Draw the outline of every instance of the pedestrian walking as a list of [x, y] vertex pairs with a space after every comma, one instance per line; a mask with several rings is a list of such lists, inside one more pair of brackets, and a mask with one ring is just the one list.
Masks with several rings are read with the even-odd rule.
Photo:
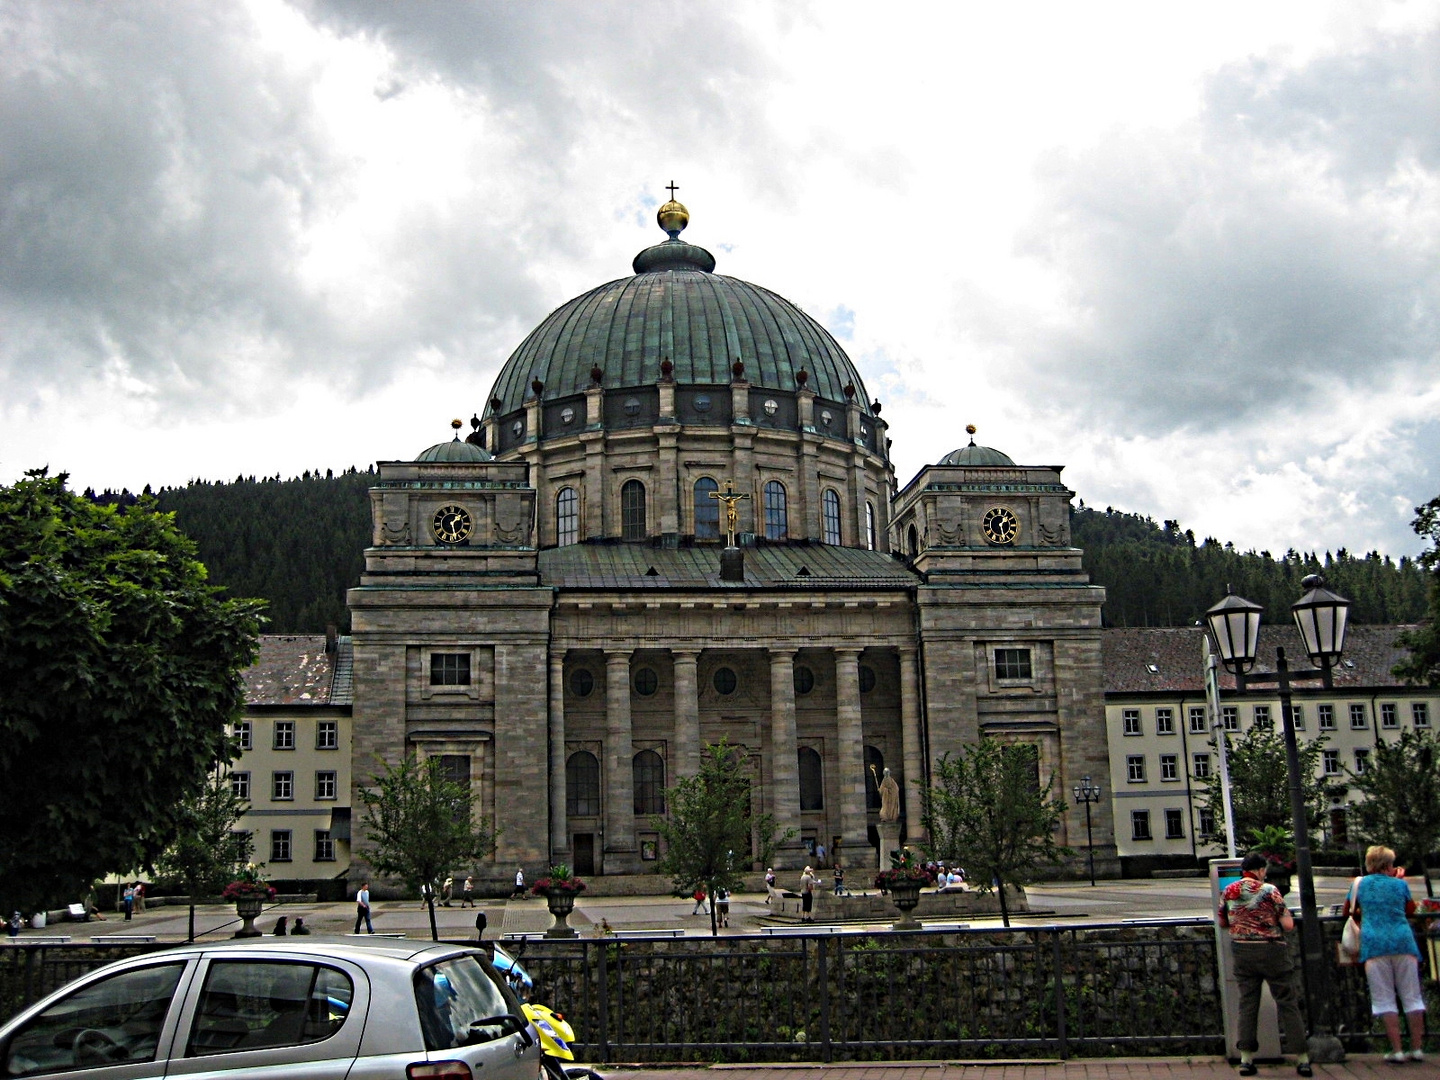
[[1218, 913], [1220, 925], [1229, 930], [1232, 947], [1233, 967], [1239, 989], [1238, 1046], [1241, 1053], [1240, 1076], [1254, 1076], [1258, 1071], [1253, 1059], [1258, 1047], [1258, 1016], [1263, 984], [1268, 984], [1278, 1011], [1285, 1053], [1295, 1053], [1297, 1073], [1303, 1077], [1314, 1076], [1306, 1048], [1306, 1032], [1295, 985], [1294, 967], [1284, 933], [1294, 929], [1294, 921], [1277, 888], [1265, 882], [1267, 857], [1252, 852], [1241, 861], [1242, 877], [1224, 888]]
[[442, 885], [442, 890], [441, 895], [443, 907], [452, 907], [451, 903], [453, 892], [453, 877], [447, 875]]
[[730, 903], [730, 895], [729, 890], [722, 888], [717, 888], [715, 896], [716, 912], [719, 927], [728, 927], [729, 923]]
[[833, 870], [834, 888], [834, 895], [838, 897], [845, 895], [846, 890], [844, 884], [845, 872], [841, 863], [837, 861]]
[[525, 884], [523, 867], [518, 867], [515, 875], [514, 886], [510, 899], [523, 899], [525, 895]]
[[1347, 897], [1345, 914], [1353, 916], [1360, 925], [1360, 961], [1364, 964], [1373, 1015], [1380, 1017], [1391, 1049], [1384, 1059], [1393, 1065], [1406, 1062], [1398, 1013], [1405, 1012], [1411, 1044], [1408, 1060], [1423, 1061], [1425, 1005], [1421, 989], [1418, 945], [1406, 917], [1416, 909], [1402, 868], [1396, 868], [1394, 850], [1378, 845], [1368, 848], [1365, 860], [1366, 873], [1354, 891], [1354, 903]]
[[462, 897], [461, 908], [474, 906], [473, 895], [473, 876], [467, 875], [464, 881], [462, 889]]
[[357, 912], [353, 933], [359, 935], [362, 921], [368, 933], [374, 934], [373, 925], [371, 921], [370, 894], [368, 880], [361, 885], [356, 895]]
[[145, 884], [140, 881], [135, 881], [134, 886], [133, 907], [135, 912], [141, 914], [145, 913]]
[[824, 868], [826, 857], [826, 849], [823, 842], [815, 845], [814, 855], [816, 862], [816, 866]]
[[134, 900], [134, 889], [133, 884], [128, 883], [124, 886], [123, 895], [123, 901], [124, 917], [127, 922], [132, 920]]
[[692, 916], [705, 914], [706, 910], [705, 906], [707, 895], [704, 887], [697, 887], [692, 896], [694, 903], [694, 907], [691, 912]]

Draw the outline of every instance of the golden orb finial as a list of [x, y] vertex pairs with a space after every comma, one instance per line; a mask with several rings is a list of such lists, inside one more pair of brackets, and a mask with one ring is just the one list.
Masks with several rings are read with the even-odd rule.
[[965, 431], [969, 434], [973, 436], [977, 431], [976, 425], [971, 424], [966, 424]]
[[689, 220], [689, 216], [687, 208], [673, 197], [678, 186], [671, 182], [667, 187], [671, 196], [670, 200], [663, 204], [657, 212], [657, 221], [660, 227], [673, 239], [677, 239], [680, 232], [686, 228]]
[[457, 418], [451, 420], [450, 426], [457, 431], [462, 427], [462, 421]]

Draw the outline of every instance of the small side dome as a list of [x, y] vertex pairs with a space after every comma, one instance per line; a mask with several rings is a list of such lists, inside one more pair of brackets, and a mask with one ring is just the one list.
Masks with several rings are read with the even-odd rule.
[[492, 461], [494, 457], [483, 448], [467, 441], [461, 441], [459, 437], [461, 421], [457, 419], [450, 423], [456, 433], [451, 441], [436, 444], [422, 451], [415, 460], [422, 463], [439, 462], [451, 462], [476, 463]]
[[939, 464], [943, 466], [995, 467], [1014, 467], [1015, 463], [1009, 456], [993, 448], [976, 445], [973, 436], [978, 429], [972, 424], [966, 426], [966, 432], [972, 436], [967, 446], [951, 452], [943, 457]]

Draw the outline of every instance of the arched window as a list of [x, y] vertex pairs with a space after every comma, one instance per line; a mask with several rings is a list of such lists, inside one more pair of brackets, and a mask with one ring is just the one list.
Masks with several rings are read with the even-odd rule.
[[863, 750], [864, 760], [864, 773], [866, 777], [866, 811], [878, 811], [881, 806], [881, 798], [879, 790], [879, 782], [884, 778], [884, 757], [875, 746], [865, 745]]
[[839, 495], [832, 489], [825, 489], [822, 499], [823, 511], [823, 536], [825, 544], [836, 545], [841, 544], [841, 512]]
[[787, 535], [787, 519], [786, 492], [783, 484], [778, 481], [768, 481], [764, 487], [764, 511], [765, 537], [769, 540], [784, 540]]
[[643, 540], [647, 537], [646, 514], [646, 494], [644, 485], [638, 480], [633, 479], [625, 482], [621, 490], [622, 539], [626, 541], [636, 541]]
[[918, 532], [914, 524], [911, 524], [908, 529], [908, 541], [909, 551], [912, 557], [919, 555], [919, 545]]
[[718, 491], [718, 482], [711, 478], [702, 476], [694, 485], [694, 507], [695, 535], [696, 539], [718, 539], [720, 535], [720, 501], [710, 496]]
[[876, 528], [874, 507], [872, 503], [866, 502], [866, 536], [868, 549], [872, 550], [876, 550]]
[[556, 516], [557, 546], [565, 546], [575, 544], [579, 539], [579, 503], [577, 490], [567, 486], [558, 492], [556, 498]]
[[797, 750], [800, 805], [801, 811], [818, 811], [824, 809], [823, 777], [822, 763], [819, 753], [811, 747], [801, 747]]
[[638, 815], [661, 814], [665, 812], [664, 796], [665, 772], [663, 759], [653, 750], [643, 750], [634, 756], [632, 763], [634, 802], [634, 813]]
[[586, 817], [600, 815], [600, 767], [597, 758], [587, 751], [576, 751], [566, 761], [566, 811], [568, 815]]

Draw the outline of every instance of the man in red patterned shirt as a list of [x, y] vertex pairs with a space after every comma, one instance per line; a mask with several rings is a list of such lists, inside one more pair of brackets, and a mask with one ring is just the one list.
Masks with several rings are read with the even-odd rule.
[[1240, 993], [1238, 1046], [1241, 1053], [1240, 1075], [1255, 1076], [1254, 1054], [1258, 1049], [1257, 1029], [1262, 983], [1268, 983], [1279, 1013], [1285, 1052], [1297, 1054], [1297, 1073], [1303, 1077], [1314, 1076], [1306, 1048], [1306, 1033], [1294, 981], [1294, 965], [1283, 933], [1294, 930], [1294, 921], [1278, 889], [1265, 882], [1267, 858], [1252, 852], [1241, 863], [1242, 877], [1223, 889], [1218, 915], [1221, 926], [1229, 929], [1232, 943], [1233, 968]]

